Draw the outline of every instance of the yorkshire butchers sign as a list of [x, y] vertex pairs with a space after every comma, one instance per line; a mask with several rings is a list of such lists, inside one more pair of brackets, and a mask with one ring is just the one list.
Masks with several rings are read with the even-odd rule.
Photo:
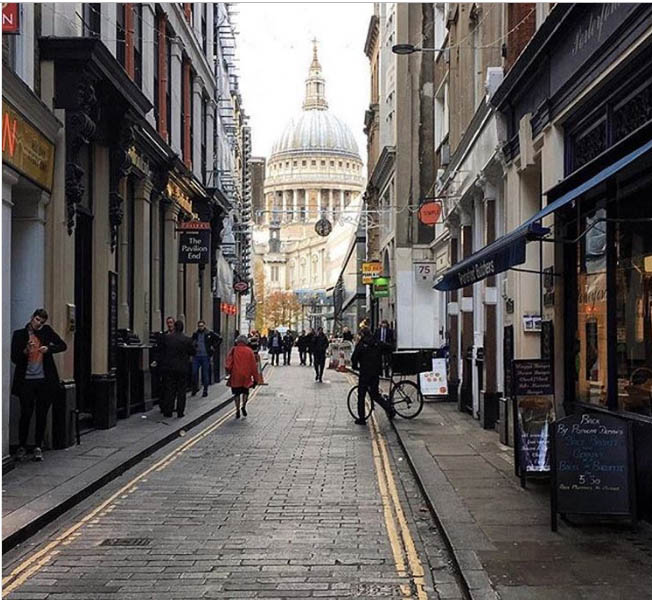
[[472, 265], [465, 271], [459, 273], [458, 276], [460, 287], [463, 287], [481, 280], [495, 273], [494, 260], [489, 260]]
[[179, 238], [179, 262], [183, 264], [208, 264], [210, 257], [210, 223], [197, 221], [179, 222], [177, 229], [180, 233]]

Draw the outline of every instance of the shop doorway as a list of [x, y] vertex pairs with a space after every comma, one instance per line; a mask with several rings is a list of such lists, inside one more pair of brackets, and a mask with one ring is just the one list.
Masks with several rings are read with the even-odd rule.
[[74, 374], [77, 393], [77, 409], [82, 413], [88, 414], [92, 412], [91, 383], [91, 376], [92, 364], [91, 360], [92, 342], [92, 234], [93, 216], [86, 210], [78, 206], [75, 231], [75, 258], [76, 262], [75, 275], [75, 315], [76, 320], [75, 335]]

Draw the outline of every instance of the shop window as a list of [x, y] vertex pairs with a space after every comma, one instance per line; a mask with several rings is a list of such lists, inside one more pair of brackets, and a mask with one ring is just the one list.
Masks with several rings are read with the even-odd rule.
[[652, 176], [648, 175], [645, 182], [637, 181], [626, 198], [619, 198], [617, 205], [619, 221], [615, 223], [615, 239], [616, 253], [615, 268], [616, 298], [615, 302], [616, 320], [616, 347], [618, 406], [620, 410], [652, 416], [652, 223], [652, 203], [639, 201], [649, 196], [652, 186]]
[[576, 350], [576, 393], [578, 401], [607, 406], [607, 296], [606, 245], [606, 208], [595, 208], [584, 213], [581, 217], [580, 222], [584, 236], [578, 248], [577, 281], [578, 313], [578, 346]]

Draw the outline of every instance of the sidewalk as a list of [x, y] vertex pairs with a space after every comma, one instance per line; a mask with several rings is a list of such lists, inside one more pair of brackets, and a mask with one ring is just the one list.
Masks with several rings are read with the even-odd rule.
[[181, 430], [188, 431], [231, 403], [231, 391], [222, 382], [209, 387], [209, 397], [188, 397], [184, 418], [164, 418], [157, 406], [145, 413], [137, 413], [124, 420], [119, 420], [114, 429], [92, 431], [81, 436], [81, 444], [61, 450], [45, 451], [43, 462], [23, 461], [2, 477], [2, 553], [6, 552], [128, 469], [180, 435]]
[[469, 415], [460, 413], [452, 403], [426, 403], [421, 414], [412, 421], [396, 418], [393, 423], [403, 446], [453, 551], [473, 599], [538, 600], [652, 598], [652, 527], [642, 521], [635, 532], [625, 527], [590, 526], [572, 527], [560, 520], [558, 533], [550, 532], [549, 484], [528, 481], [528, 488], [523, 490], [514, 474], [512, 448], [500, 444], [497, 432], [483, 430]]

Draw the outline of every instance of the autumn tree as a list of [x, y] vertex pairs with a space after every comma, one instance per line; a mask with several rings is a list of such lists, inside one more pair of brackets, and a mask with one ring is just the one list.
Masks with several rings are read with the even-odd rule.
[[301, 305], [295, 293], [291, 292], [276, 291], [269, 294], [265, 301], [265, 308], [266, 324], [270, 327], [275, 328], [281, 326], [292, 326], [296, 324], [301, 313]]

